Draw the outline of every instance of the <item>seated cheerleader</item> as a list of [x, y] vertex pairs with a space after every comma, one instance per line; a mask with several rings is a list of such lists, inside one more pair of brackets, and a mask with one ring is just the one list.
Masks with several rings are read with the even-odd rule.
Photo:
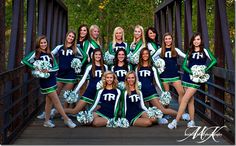
[[93, 51], [92, 58], [92, 64], [88, 65], [86, 68], [85, 73], [83, 77], [77, 86], [74, 90], [75, 93], [78, 93], [79, 90], [86, 80], [88, 76], [89, 78], [89, 83], [87, 88], [85, 92], [74, 108], [65, 108], [65, 112], [71, 114], [76, 114], [80, 111], [88, 104], [92, 104], [96, 95], [97, 87], [96, 89], [97, 84], [101, 79], [103, 73], [108, 70], [106, 65], [103, 62], [103, 57], [102, 52], [100, 49], [96, 49]]
[[[127, 72], [131, 71], [132, 67], [128, 62], [127, 60], [127, 56], [126, 52], [123, 48], [119, 48], [116, 53], [115, 56], [114, 60], [114, 64], [111, 68], [111, 71], [115, 73], [117, 77], [119, 84], [123, 84], [123, 88], [124, 86], [125, 77], [127, 73]], [[124, 89], [119, 88], [122, 90]]]
[[138, 82], [134, 71], [131, 71], [127, 73], [125, 80], [125, 84], [126, 90], [124, 93], [123, 100], [122, 113], [122, 117], [124, 117], [128, 120], [130, 125], [143, 127], [147, 127], [152, 125], [152, 123], [156, 122], [156, 119], [152, 118], [149, 118], [146, 111], [147, 111], [147, 109], [144, 104], [142, 92], [138, 89]]
[[[159, 88], [162, 91], [160, 92], [164, 92], [164, 87], [163, 89], [162, 83], [159, 78], [159, 75], [157, 70], [151, 63], [150, 52], [147, 48], [143, 48], [140, 53], [138, 67], [137, 65], [136, 71], [137, 77], [138, 75], [138, 80], [140, 81], [142, 85], [141, 90], [143, 94], [144, 102], [150, 102], [152, 106], [154, 106], [161, 110], [164, 114], [168, 114], [172, 116], [176, 116], [177, 114], [178, 113], [174, 110], [170, 108], [165, 108], [162, 104], [158, 98], [158, 95], [153, 81], [155, 81], [155, 83]], [[166, 123], [168, 123], [167, 119], [163, 118], [162, 117], [162, 121], [158, 123], [168, 124]]]
[[[50, 119], [50, 114], [53, 104], [56, 109], [63, 117], [65, 125], [66, 125], [71, 128], [75, 128], [76, 126], [77, 125], [72, 122], [65, 113], [61, 104], [58, 96], [56, 90], [57, 90], [56, 75], [56, 71], [58, 70], [58, 66], [56, 60], [53, 56], [50, 51], [50, 49], [48, 46], [48, 42], [45, 36], [40, 36], [37, 41], [36, 47], [36, 51], [31, 52], [31, 53], [24, 58], [22, 59], [22, 63], [26, 65], [35, 71], [39, 71], [42, 73], [50, 73], [49, 77], [45, 78], [40, 78], [39, 80], [41, 93], [46, 95], [45, 113], [46, 113], [45, 117], [45, 121], [43, 125], [45, 127], [53, 128], [55, 126]], [[43, 70], [39, 70], [39, 68], [32, 64], [37, 61], [40, 60], [48, 62], [53, 67], [48, 69]]]
[[206, 65], [207, 59], [211, 61], [209, 65], [205, 67], [205, 72], [207, 72], [211, 67], [217, 63], [216, 59], [210, 51], [210, 50], [204, 48], [203, 42], [200, 33], [194, 33], [190, 41], [190, 50], [186, 56], [183, 63], [182, 67], [184, 71], [184, 73], [182, 83], [185, 88], [185, 93], [181, 101], [181, 103], [179, 107], [177, 116], [176, 117], [172, 122], [168, 124], [168, 128], [171, 129], [177, 128], [177, 123], [180, 119], [186, 108], [188, 105], [188, 109], [190, 117], [190, 122], [187, 123], [187, 127], [191, 127], [195, 126], [194, 117], [194, 112], [195, 114], [194, 107], [194, 95], [203, 82], [201, 83], [194, 82], [190, 79], [190, 75], [194, 74], [193, 73], [191, 69], [194, 65]]
[[[121, 92], [117, 87], [118, 81], [116, 75], [110, 71], [108, 71], [103, 74], [102, 79], [103, 84], [103, 88], [98, 91], [96, 96], [96, 100], [93, 105], [89, 112], [93, 112], [93, 113], [94, 119], [92, 123], [93, 126], [98, 127], [106, 126], [109, 119], [115, 118], [119, 117], [118, 116], [120, 101]], [[94, 113], [95, 108], [99, 105], [99, 107]]]

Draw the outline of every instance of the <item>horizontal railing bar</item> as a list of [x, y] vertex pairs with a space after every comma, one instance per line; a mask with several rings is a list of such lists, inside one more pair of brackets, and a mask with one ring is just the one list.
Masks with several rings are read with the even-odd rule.
[[162, 2], [159, 6], [158, 4], [158, 8], [155, 10], [155, 14], [156, 13], [165, 7], [166, 7], [175, 1], [177, 0], [165, 0], [165, 2]]
[[216, 84], [209, 82], [207, 82], [207, 84], [221, 90], [225, 92], [229, 93], [233, 95], [235, 95], [235, 93], [231, 90], [225, 88]]

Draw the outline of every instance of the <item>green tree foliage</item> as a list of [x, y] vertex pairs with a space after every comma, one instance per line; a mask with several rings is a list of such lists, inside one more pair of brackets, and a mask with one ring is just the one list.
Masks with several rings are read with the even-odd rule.
[[150, 26], [154, 26], [154, 11], [156, 7], [162, 0], [88, 0], [81, 0], [77, 1], [73, 0], [64, 0], [64, 3], [68, 6], [69, 22], [69, 29], [77, 30], [81, 24], [85, 24], [89, 25], [96, 24], [101, 28], [101, 32], [100, 32], [105, 49], [107, 49], [107, 45], [112, 39], [113, 31], [115, 27], [120, 26], [124, 28], [125, 32], [125, 38], [128, 43], [132, 41], [134, 26], [138, 24], [144, 27], [144, 29]]

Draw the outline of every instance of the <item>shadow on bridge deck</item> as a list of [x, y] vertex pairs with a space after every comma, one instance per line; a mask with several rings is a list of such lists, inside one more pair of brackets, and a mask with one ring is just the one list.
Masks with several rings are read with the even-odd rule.
[[[63, 123], [63, 119], [62, 121], [61, 118], [56, 118], [54, 121], [57, 127], [53, 128], [46, 128], [42, 126], [43, 120], [35, 118], [31, 123], [18, 138], [13, 144], [18, 145], [54, 145], [58, 144], [63, 145], [100, 145], [137, 145], [181, 145], [186, 144], [191, 145], [200, 144], [196, 142], [202, 141], [201, 140], [199, 135], [196, 139], [192, 136], [181, 142], [176, 141], [181, 140], [185, 138], [184, 134], [187, 127], [186, 126], [187, 122], [182, 121], [178, 124], [178, 128], [173, 130], [169, 130], [166, 125], [153, 125], [152, 127], [144, 128], [136, 127], [132, 127], [124, 129], [120, 128], [108, 128], [104, 127], [100, 128], [96, 128], [88, 126], [79, 126], [74, 129], [67, 128]], [[212, 145], [210, 144], [219, 145], [226, 145], [231, 143], [221, 136], [217, 136], [211, 137], [202, 144], [207, 145]], [[202, 120], [196, 116], [196, 124], [202, 126], [201, 130], [205, 126], [209, 126]], [[178, 107], [176, 100], [171, 103], [171, 107]], [[75, 118], [72, 120], [77, 122]], [[217, 141], [216, 143], [213, 138]], [[208, 137], [206, 135], [205, 139]]]

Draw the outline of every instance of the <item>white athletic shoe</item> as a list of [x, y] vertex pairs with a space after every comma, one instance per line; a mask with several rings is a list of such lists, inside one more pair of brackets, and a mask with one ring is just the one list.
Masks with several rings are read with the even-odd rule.
[[73, 122], [70, 118], [68, 121], [64, 121], [65, 125], [69, 127], [70, 128], [75, 128], [77, 125], [74, 123]]
[[55, 123], [54, 125], [51, 120], [47, 120], [49, 121], [45, 121], [43, 125], [44, 127], [53, 128], [55, 127]]
[[189, 121], [190, 119], [190, 117], [188, 113], [185, 113], [182, 115], [182, 119], [186, 121]]
[[168, 128], [171, 129], [177, 128], [177, 122], [175, 118], [171, 123], [168, 124]]
[[45, 119], [45, 112], [42, 112], [41, 114], [36, 117], [39, 119]]
[[195, 125], [195, 123], [192, 119], [191, 121], [187, 123], [187, 127], [194, 127]]
[[158, 124], [168, 124], [168, 120], [165, 118], [161, 118], [157, 120]]

